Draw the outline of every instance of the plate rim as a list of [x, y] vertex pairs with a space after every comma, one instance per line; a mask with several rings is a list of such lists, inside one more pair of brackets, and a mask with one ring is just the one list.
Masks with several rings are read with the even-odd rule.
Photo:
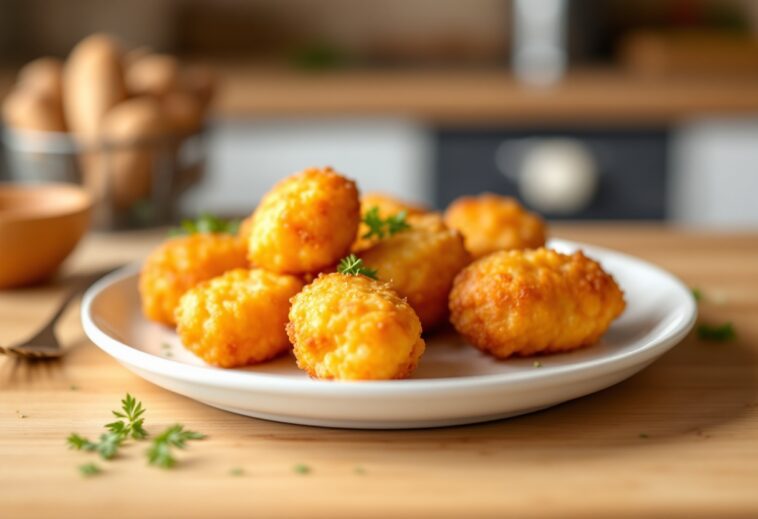
[[669, 324], [670, 329], [659, 332], [661, 336], [639, 349], [600, 357], [560, 366], [547, 366], [540, 370], [525, 370], [521, 372], [487, 374], [463, 377], [446, 377], [430, 379], [413, 379], [378, 381], [332, 381], [290, 378], [274, 374], [232, 370], [208, 366], [197, 366], [161, 357], [142, 351], [111, 336], [94, 322], [92, 310], [95, 299], [108, 288], [116, 283], [138, 275], [141, 263], [129, 264], [101, 278], [85, 292], [81, 307], [81, 320], [86, 336], [99, 348], [119, 362], [167, 377], [225, 389], [300, 394], [305, 391], [315, 396], [339, 395], [347, 397], [386, 396], [405, 394], [409, 392], [419, 393], [443, 391], [483, 390], [491, 387], [544, 385], [550, 381], [562, 384], [598, 371], [602, 374], [623, 370], [655, 359], [677, 344], [689, 333], [697, 320], [697, 304], [689, 288], [674, 275], [657, 265], [625, 253], [580, 242], [552, 238], [546, 246], [560, 250], [581, 250], [591, 257], [597, 253], [642, 266], [665, 278], [683, 295], [684, 306], [674, 322]]

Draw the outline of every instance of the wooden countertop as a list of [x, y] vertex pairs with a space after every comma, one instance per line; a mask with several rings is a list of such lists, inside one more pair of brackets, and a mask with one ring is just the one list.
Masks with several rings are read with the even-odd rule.
[[[658, 263], [705, 293], [700, 319], [715, 323], [733, 320], [739, 339], [728, 343], [708, 343], [691, 336], [643, 372], [608, 390], [531, 415], [480, 425], [417, 431], [359, 431], [323, 429], [267, 422], [222, 412], [158, 388], [130, 373], [85, 339], [75, 311], [62, 323], [61, 332], [71, 351], [59, 364], [25, 364], [0, 358], [0, 516], [11, 518], [42, 517], [328, 517], [549, 517], [758, 517], [758, 250], [758, 234], [719, 234], [670, 229], [655, 225], [566, 225], [555, 226], [554, 235], [617, 248]], [[207, 440], [191, 445], [173, 471], [150, 468], [144, 462], [142, 445], [124, 448], [122, 459], [99, 463], [106, 472], [85, 480], [76, 469], [95, 456], [67, 450], [64, 439], [72, 431], [95, 436], [127, 390], [147, 406], [147, 426], [151, 433], [177, 421], [209, 435]], [[0, 341], [11, 342], [25, 336], [51, 312], [64, 282], [48, 286], [0, 293]], [[160, 235], [136, 233], [89, 237], [69, 263], [69, 273], [143, 257]], [[291, 469], [297, 463], [309, 464], [313, 472], [302, 476]], [[244, 468], [244, 476], [230, 475], [232, 467]]]
[[[523, 85], [505, 69], [471, 69], [451, 70], [429, 69], [353, 69], [319, 72], [306, 72], [280, 66], [213, 62], [222, 84], [215, 104], [216, 116], [237, 118], [321, 117], [344, 116], [375, 117], [404, 117], [435, 125], [464, 126], [533, 126], [548, 125], [577, 127], [591, 125], [629, 126], [652, 125], [667, 125], [694, 118], [715, 116], [758, 117], [758, 76], [726, 77], [645, 77], [614, 69], [572, 70], [561, 82], [546, 88]], [[9, 90], [15, 71], [0, 71], [0, 98]]]

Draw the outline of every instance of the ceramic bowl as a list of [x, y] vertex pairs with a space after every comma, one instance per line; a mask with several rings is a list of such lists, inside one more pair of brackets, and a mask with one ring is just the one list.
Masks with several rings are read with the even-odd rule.
[[92, 203], [90, 196], [80, 187], [70, 184], [48, 184], [28, 185], [0, 183], [0, 289], [21, 286], [41, 282], [53, 275], [61, 264], [72, 251], [88, 228]]

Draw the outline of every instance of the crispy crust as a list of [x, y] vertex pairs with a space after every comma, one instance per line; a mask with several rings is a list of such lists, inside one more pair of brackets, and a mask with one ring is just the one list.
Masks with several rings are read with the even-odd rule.
[[299, 367], [315, 378], [343, 380], [375, 380], [405, 378], [413, 372], [426, 346], [421, 336], [421, 325], [413, 309], [386, 284], [365, 277], [333, 273], [320, 276], [293, 298], [287, 328], [287, 334], [294, 347], [294, 353]]
[[278, 183], [263, 199], [253, 215], [249, 233], [248, 256], [253, 264], [274, 272], [296, 274], [316, 272], [334, 263], [348, 253], [356, 233], [360, 219], [359, 196], [356, 184], [328, 168], [321, 169], [311, 168]]
[[448, 314], [448, 297], [455, 277], [471, 260], [464, 247], [462, 237], [457, 231], [448, 229], [437, 214], [408, 217], [412, 228], [379, 241], [375, 245], [359, 254], [367, 266], [376, 269], [379, 280], [389, 282], [399, 295], [406, 298], [418, 315], [424, 331], [429, 331], [446, 321]]
[[545, 224], [539, 216], [525, 210], [515, 199], [488, 193], [473, 197], [467, 196], [456, 199], [445, 211], [445, 221], [448, 226], [458, 230], [463, 234], [467, 250], [476, 258], [481, 257], [494, 251], [544, 247], [546, 237]]
[[248, 265], [246, 257], [246, 244], [236, 237], [224, 234], [194, 234], [168, 240], [149, 255], [145, 262], [140, 274], [139, 286], [143, 312], [147, 318], [171, 326], [175, 324], [174, 311], [184, 293], [199, 283], [235, 268], [242, 268]]
[[451, 321], [459, 333], [476, 347], [499, 358], [572, 350], [595, 343], [605, 332], [613, 320], [623, 312], [625, 305], [622, 292], [612, 277], [604, 271], [598, 263], [584, 256], [582, 252], [566, 255], [542, 248], [537, 250], [496, 252], [471, 264], [456, 277], [450, 300]]
[[302, 289], [302, 282], [294, 276], [276, 274], [257, 269], [236, 269], [200, 284], [184, 294], [176, 310], [177, 331], [184, 345], [208, 363], [226, 368], [256, 364], [274, 357], [287, 350], [289, 345], [285, 330], [289, 308], [289, 299]]

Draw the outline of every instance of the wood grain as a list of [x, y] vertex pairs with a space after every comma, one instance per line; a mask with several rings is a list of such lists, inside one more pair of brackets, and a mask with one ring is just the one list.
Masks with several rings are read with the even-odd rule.
[[[618, 126], [666, 125], [695, 118], [716, 116], [751, 117], [758, 115], [758, 76], [711, 76], [653, 77], [631, 74], [620, 69], [574, 69], [559, 83], [543, 88], [522, 84], [506, 69], [464, 70], [426, 69], [351, 69], [316, 73], [299, 71], [281, 66], [268, 66], [217, 62], [209, 64], [219, 73], [220, 87], [213, 108], [216, 115], [229, 118], [377, 117], [405, 117], [427, 123], [445, 126], [487, 126], [516, 124], [520, 126], [569, 125], [574, 127], [589, 125]], [[7, 94], [12, 72], [0, 70], [0, 93]]]
[[[758, 517], [758, 235], [705, 233], [650, 225], [556, 225], [558, 236], [616, 248], [658, 263], [706, 293], [700, 319], [711, 322], [733, 321], [740, 337], [732, 343], [703, 343], [692, 335], [640, 375], [603, 392], [528, 416], [481, 425], [417, 431], [355, 431], [311, 428], [260, 421], [219, 411], [158, 388], [129, 373], [84, 338], [74, 311], [60, 327], [71, 352], [58, 364], [22, 364], [0, 359], [0, 516], [11, 518], [40, 517], [407, 517], [550, 517]], [[94, 437], [127, 390], [144, 401], [147, 408], [147, 427], [151, 433], [177, 421], [208, 434], [208, 439], [190, 446], [173, 472], [145, 466], [142, 444], [125, 447], [119, 460], [99, 462], [105, 473], [87, 480], [75, 468], [95, 456], [67, 450], [63, 441], [71, 430]], [[0, 293], [0, 329], [4, 343], [20, 339], [46, 318], [65, 284], [66, 275], [49, 286]], [[69, 274], [142, 257], [161, 235], [135, 233], [89, 237], [69, 264]], [[310, 465], [312, 473], [301, 476], [292, 469], [298, 462]], [[242, 477], [229, 474], [235, 466], [244, 469]]]

